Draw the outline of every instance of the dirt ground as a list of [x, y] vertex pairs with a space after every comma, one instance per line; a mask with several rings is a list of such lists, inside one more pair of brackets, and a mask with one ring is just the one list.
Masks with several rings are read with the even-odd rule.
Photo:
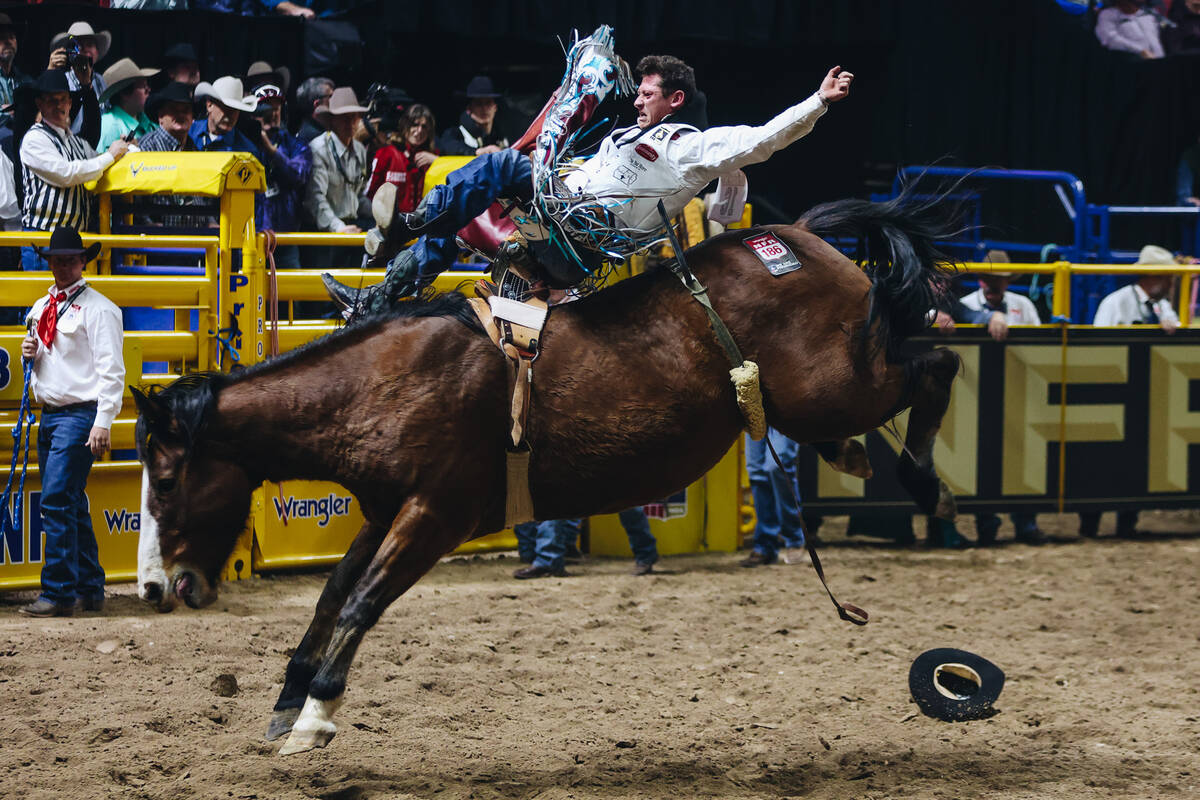
[[[799, 565], [741, 569], [729, 553], [666, 558], [657, 576], [632, 577], [627, 560], [587, 559], [567, 578], [515, 582], [513, 556], [449, 559], [390, 609], [359, 651], [334, 742], [325, 750], [283, 758], [262, 738], [288, 656], [305, 629], [325, 575], [272, 576], [226, 585], [212, 608], [159, 615], [141, 606], [131, 585], [113, 587], [104, 614], [34, 621], [16, 614], [27, 595], [0, 597], [0, 796], [7, 798], [460, 798], [777, 798], [1136, 798], [1200, 796], [1200, 526], [1185, 514], [1143, 514], [1148, 540], [1078, 540], [1072, 516], [1042, 548], [1013, 544], [961, 552], [885, 546], [826, 528], [825, 565], [836, 595], [869, 609], [873, 621], [861, 630], [839, 621], [810, 568]], [[906, 673], [917, 654], [934, 647], [962, 647], [992, 660], [1008, 674], [995, 717], [951, 724], [921, 716], [909, 696]], [[237, 694], [220, 696], [213, 681], [224, 672], [236, 676]], [[1057, 530], [1056, 517], [1044, 516], [1043, 528]]]

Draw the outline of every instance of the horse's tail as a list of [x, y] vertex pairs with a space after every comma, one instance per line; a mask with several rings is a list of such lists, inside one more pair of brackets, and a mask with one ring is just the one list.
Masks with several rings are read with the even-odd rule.
[[918, 198], [906, 189], [900, 196], [885, 202], [846, 199], [819, 205], [806, 212], [797, 222], [820, 237], [852, 237], [857, 239], [857, 260], [872, 282], [867, 323], [863, 331], [872, 353], [883, 349], [887, 360], [894, 363], [904, 361], [898, 349], [905, 339], [929, 328], [929, 310], [938, 306], [949, 293], [954, 260], [936, 246], [936, 240], [949, 238], [961, 231], [953, 222], [956, 213], [947, 213], [946, 199], [952, 190]]

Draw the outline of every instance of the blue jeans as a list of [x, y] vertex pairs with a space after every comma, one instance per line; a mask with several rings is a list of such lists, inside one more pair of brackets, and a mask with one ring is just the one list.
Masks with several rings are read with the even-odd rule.
[[[752, 549], [773, 561], [781, 547], [804, 547], [804, 538], [801, 528], [800, 509], [796, 501], [798, 490], [796, 467], [799, 445], [773, 428], [769, 428], [767, 438], [756, 442], [747, 437], [745, 449], [747, 469], [754, 501], [756, 524]], [[769, 438], [784, 467], [784, 472], [780, 471], [766, 446]], [[791, 492], [794, 486], [796, 490], [796, 496]]]
[[420, 275], [426, 283], [453, 263], [459, 251], [455, 236], [458, 231], [482, 213], [499, 197], [529, 200], [532, 196], [531, 167], [528, 157], [510, 148], [476, 157], [465, 166], [450, 173], [445, 184], [435, 186], [424, 199], [424, 219], [433, 224], [428, 234], [420, 237], [411, 249], [417, 260]]
[[522, 560], [529, 561], [536, 567], [542, 567], [557, 570], [564, 566], [566, 547], [579, 535], [580, 520], [574, 519], [521, 523], [513, 528], [518, 541], [518, 550]]
[[94, 459], [87, 443], [97, 410], [93, 407], [42, 413], [38, 438], [38, 464], [42, 482], [41, 511], [45, 541], [44, 563], [41, 573], [42, 597], [60, 605], [73, 604], [77, 596], [89, 599], [103, 598], [105, 574], [99, 562], [97, 541], [93, 529], [84, 488]]
[[636, 563], [653, 565], [659, 560], [655, 537], [651, 533], [648, 520], [644, 511], [641, 507], [634, 507], [618, 513], [619, 519], [627, 535]]

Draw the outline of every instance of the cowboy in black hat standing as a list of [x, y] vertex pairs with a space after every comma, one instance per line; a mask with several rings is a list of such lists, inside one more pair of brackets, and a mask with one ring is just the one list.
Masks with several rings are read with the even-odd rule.
[[169, 82], [177, 82], [186, 84], [194, 88], [201, 80], [199, 57], [194, 47], [189, 43], [177, 43], [168, 48], [162, 56], [163, 70]]
[[83, 280], [84, 265], [98, 255], [100, 243], [85, 248], [77, 231], [62, 226], [53, 232], [48, 248], [38, 250], [48, 261], [55, 280], [48, 293], [35, 303], [25, 320], [30, 334], [22, 341], [22, 357], [33, 361], [31, 389], [43, 406], [38, 436], [38, 464], [42, 482], [41, 509], [45, 539], [40, 598], [19, 611], [35, 617], [72, 616], [77, 599], [86, 611], [103, 610], [105, 578], [84, 490], [93, 460], [110, 449], [110, 428], [121, 407], [125, 375], [122, 353], [123, 331], [120, 309]]
[[[41, 118], [22, 138], [20, 149], [24, 187], [23, 224], [28, 229], [48, 231], [64, 226], [80, 230], [91, 226], [94, 218], [94, 195], [84, 187], [85, 183], [98, 177], [128, 151], [129, 144], [122, 139], [115, 140], [104, 153], [97, 154], [90, 143], [70, 131], [71, 92], [65, 72], [48, 69], [28, 88]], [[43, 268], [33, 248], [23, 248], [22, 268], [35, 270]]]
[[[16, 25], [8, 14], [0, 13], [0, 107], [6, 107], [13, 104], [15, 91], [18, 87], [32, 82], [32, 78], [19, 70], [15, 65], [15, 59], [18, 49], [18, 34]], [[7, 111], [6, 116], [12, 113]]]
[[439, 140], [439, 147], [443, 155], [462, 155], [475, 156], [499, 151], [510, 146], [509, 137], [494, 124], [498, 107], [496, 99], [501, 96], [495, 90], [492, 80], [485, 76], [476, 76], [469, 82], [466, 90], [467, 106], [460, 118], [458, 126], [445, 130]]

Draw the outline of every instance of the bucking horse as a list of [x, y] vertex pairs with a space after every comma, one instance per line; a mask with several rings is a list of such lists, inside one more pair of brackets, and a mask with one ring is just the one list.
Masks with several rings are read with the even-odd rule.
[[[137, 392], [137, 443], [144, 470], [138, 593], [161, 611], [181, 601], [196, 609], [214, 602], [221, 570], [245, 525], [253, 491], [265, 481], [318, 480], [339, 482], [359, 501], [365, 522], [320, 595], [312, 621], [290, 661], [267, 735], [270, 740], [289, 734], [282, 755], [328, 745], [355, 651], [384, 610], [457, 546], [505, 526], [510, 367], [461, 293], [400, 302], [391, 310], [235, 374], [191, 374], [158, 391]], [[875, 429], [905, 409], [912, 409], [897, 470], [923, 512], [953, 519], [954, 500], [933, 469], [932, 450], [959, 363], [945, 348], [910, 353], [904, 341], [928, 326], [928, 313], [947, 289], [949, 260], [937, 249], [937, 204], [900, 198], [883, 204], [849, 199], [815, 207], [793, 224], [728, 232], [688, 249], [686, 260], [745, 356], [758, 364], [766, 421], [788, 437], [814, 446], [836, 468], [863, 476], [870, 473], [864, 448], [849, 438]], [[657, 268], [552, 310], [543, 332], [528, 416], [529, 486], [535, 519], [575, 518], [618, 511], [666, 496], [698, 479], [727, 453], [745, 426], [729, 378], [729, 363], [704, 311], [669, 269]], [[784, 241], [802, 266], [774, 276], [745, 241], [766, 232]], [[856, 262], [825, 241], [829, 237], [856, 237], [861, 247]]]

